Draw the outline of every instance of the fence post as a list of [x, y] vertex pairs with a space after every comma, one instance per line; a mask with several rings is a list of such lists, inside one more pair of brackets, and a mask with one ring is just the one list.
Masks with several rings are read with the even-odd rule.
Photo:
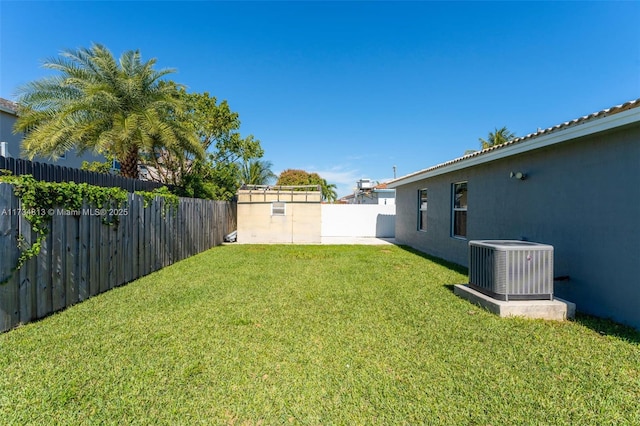
[[87, 214], [89, 207], [85, 201], [82, 206], [82, 212], [79, 218], [78, 231], [78, 246], [79, 250], [77, 260], [79, 275], [77, 278], [78, 284], [78, 300], [81, 301], [86, 300], [90, 295], [90, 266], [91, 262], [90, 247], [89, 245], [91, 240], [90, 225], [90, 216]]
[[116, 285], [118, 262], [118, 253], [119, 249], [117, 245], [117, 233], [114, 224], [108, 225], [103, 225], [103, 228], [107, 228], [108, 238], [109, 251], [108, 260], [108, 288], [111, 289], [115, 287]]
[[160, 246], [162, 242], [161, 237], [161, 223], [162, 219], [161, 214], [161, 197], [155, 196], [152, 202], [152, 231], [151, 236], [152, 258], [152, 267], [154, 272], [161, 268], [160, 261], [160, 254], [161, 256]]
[[66, 289], [64, 280], [65, 274], [65, 234], [64, 232], [65, 224], [63, 216], [54, 215], [51, 220], [50, 231], [47, 238], [51, 238], [51, 248], [53, 265], [52, 266], [52, 303], [53, 311], [57, 311], [66, 307]]
[[99, 293], [104, 292], [110, 289], [110, 285], [108, 281], [110, 249], [108, 227], [102, 223], [102, 216], [95, 216], [96, 220], [99, 223], [98, 228], [98, 232], [100, 244], [100, 256], [99, 289]]
[[135, 279], [141, 275], [139, 271], [140, 247], [139, 231], [140, 227], [140, 198], [142, 197], [130, 193], [128, 197], [129, 213], [129, 219], [132, 225], [131, 232], [131, 271], [130, 280]]
[[64, 235], [65, 261], [65, 273], [64, 275], [66, 292], [66, 306], [70, 306], [77, 303], [79, 294], [78, 271], [79, 267], [78, 262], [79, 218], [72, 215], [66, 215], [61, 218], [65, 225]]
[[19, 278], [18, 274], [13, 273], [12, 268], [15, 266], [18, 256], [15, 234], [17, 227], [18, 217], [13, 211], [19, 209], [18, 201], [13, 195], [12, 186], [5, 184], [0, 184], [0, 251], [4, 254], [0, 260], [0, 280], [5, 280], [9, 278], [8, 282], [4, 284], [0, 284], [0, 332], [5, 331], [17, 325], [20, 319], [19, 312]]
[[[26, 323], [37, 318], [37, 267], [38, 265], [37, 258], [31, 258], [22, 267], [19, 272], [14, 272], [19, 275], [19, 280], [20, 284], [19, 289], [19, 298], [20, 302], [19, 313], [21, 323]], [[24, 215], [19, 215], [18, 219], [19, 223], [19, 230], [24, 238], [25, 245], [29, 247], [35, 242], [36, 238], [35, 234], [32, 230], [30, 222], [26, 219]]]
[[[87, 260], [89, 265], [89, 296], [91, 297], [100, 293], [101, 289], [100, 281], [101, 267], [101, 239], [100, 226], [101, 228], [100, 217], [91, 215], [88, 218], [88, 226], [90, 230], [91, 237], [88, 243], [89, 259]], [[95, 206], [91, 206], [88, 208], [92, 208]]]

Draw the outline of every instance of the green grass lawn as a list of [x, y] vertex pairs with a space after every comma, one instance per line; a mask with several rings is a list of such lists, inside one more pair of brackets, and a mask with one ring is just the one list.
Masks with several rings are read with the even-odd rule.
[[269, 246], [231, 245], [218, 247], [40, 321], [0, 335], [0, 424], [299, 424], [322, 425], [330, 424], [557, 425], [640, 425], [640, 333], [606, 321], [580, 316], [576, 322], [559, 323], [520, 319], [501, 319], [453, 295], [451, 285], [466, 282], [465, 272], [398, 246]]

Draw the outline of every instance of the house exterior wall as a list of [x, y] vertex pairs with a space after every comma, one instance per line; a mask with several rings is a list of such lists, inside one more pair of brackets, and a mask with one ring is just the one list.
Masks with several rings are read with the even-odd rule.
[[355, 193], [354, 197], [351, 202], [351, 204], [383, 205], [395, 205], [395, 190], [375, 190], [364, 192], [359, 192]]
[[360, 205], [378, 205], [379, 201], [378, 194], [370, 193], [371, 194], [362, 193], [358, 193], [354, 198], [353, 204]]
[[17, 118], [15, 114], [10, 113], [0, 108], [0, 142], [7, 142], [7, 148], [10, 155], [15, 158], [19, 157], [20, 155], [21, 142], [24, 135], [21, 133], [17, 134], [13, 134], [13, 126]]
[[[0, 107], [0, 142], [7, 142], [10, 156], [14, 158], [25, 158], [22, 154], [22, 141], [24, 138], [24, 133], [13, 134], [13, 127], [18, 118], [16, 113]], [[32, 159], [34, 161], [74, 168], [80, 168], [83, 161], [91, 162], [96, 161], [103, 162], [107, 159], [101, 155], [97, 155], [92, 152], [88, 152], [78, 155], [77, 151], [71, 151], [66, 153], [65, 157], [54, 161], [48, 158], [42, 157], [36, 157]]]
[[102, 162], [106, 162], [106, 157], [99, 155], [95, 154], [92, 152], [86, 152], [82, 154], [78, 154], [77, 151], [68, 151], [65, 156], [54, 161], [49, 158], [43, 157], [34, 157], [32, 161], [35, 161], [67, 167], [79, 169], [81, 168], [83, 161], [87, 161], [90, 163], [95, 161]]
[[[396, 240], [430, 254], [468, 267], [468, 241], [482, 239], [522, 239], [554, 245], [554, 276], [570, 276], [569, 281], [556, 281], [554, 291], [556, 295], [576, 303], [579, 311], [616, 320], [640, 329], [640, 227], [637, 222], [640, 215], [640, 127], [637, 123], [466, 168], [396, 187]], [[467, 238], [463, 239], [451, 237], [452, 207], [452, 183], [468, 181]], [[418, 193], [419, 189], [428, 189], [427, 231], [418, 231]], [[519, 171], [528, 175], [525, 180], [510, 178], [510, 173]]]
[[[249, 191], [239, 190], [238, 194], [237, 213], [237, 243], [321, 243], [321, 193], [317, 191], [310, 192], [294, 191]], [[285, 209], [284, 215], [272, 215], [272, 205], [275, 201], [284, 203]]]
[[381, 193], [379, 194], [378, 203], [380, 205], [395, 205], [395, 191], [392, 193]]

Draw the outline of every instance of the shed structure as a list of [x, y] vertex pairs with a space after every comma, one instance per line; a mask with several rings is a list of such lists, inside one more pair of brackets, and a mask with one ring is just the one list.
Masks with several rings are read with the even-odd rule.
[[322, 197], [321, 188], [317, 185], [293, 186], [273, 186], [245, 185], [238, 190], [237, 209], [237, 243], [264, 243], [317, 244], [321, 243], [321, 205]]

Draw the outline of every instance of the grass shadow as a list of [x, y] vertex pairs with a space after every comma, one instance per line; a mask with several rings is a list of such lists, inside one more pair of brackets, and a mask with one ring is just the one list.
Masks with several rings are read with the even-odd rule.
[[461, 274], [468, 275], [468, 268], [463, 266], [428, 254], [406, 245], [395, 245], [400, 248], [412, 254], [423, 258], [444, 267], [452, 270]]
[[[468, 268], [463, 266], [428, 254], [406, 245], [397, 245], [399, 248], [412, 254], [423, 258], [438, 265], [464, 275], [468, 275]], [[452, 293], [454, 293], [454, 286], [457, 284], [467, 284], [466, 282], [464, 283], [446, 284], [442, 285]]]
[[640, 331], [632, 327], [618, 323], [610, 319], [597, 317], [583, 313], [577, 312], [574, 322], [592, 330], [603, 336], [612, 336], [631, 343], [640, 345]]
[[[444, 287], [452, 293], [454, 293], [454, 288], [456, 284], [445, 284]], [[467, 284], [465, 283], [459, 283], [462, 284]]]
[[[594, 331], [603, 336], [612, 336], [629, 342], [635, 344], [640, 344], [640, 330], [616, 322], [610, 319], [597, 317], [579, 312], [577, 312], [574, 321], [579, 324]], [[468, 268], [458, 264], [427, 254], [409, 246], [401, 245], [396, 246], [414, 255], [418, 256], [461, 274], [468, 275]], [[444, 287], [453, 293], [455, 284], [444, 284]], [[467, 283], [458, 283], [462, 285]]]

